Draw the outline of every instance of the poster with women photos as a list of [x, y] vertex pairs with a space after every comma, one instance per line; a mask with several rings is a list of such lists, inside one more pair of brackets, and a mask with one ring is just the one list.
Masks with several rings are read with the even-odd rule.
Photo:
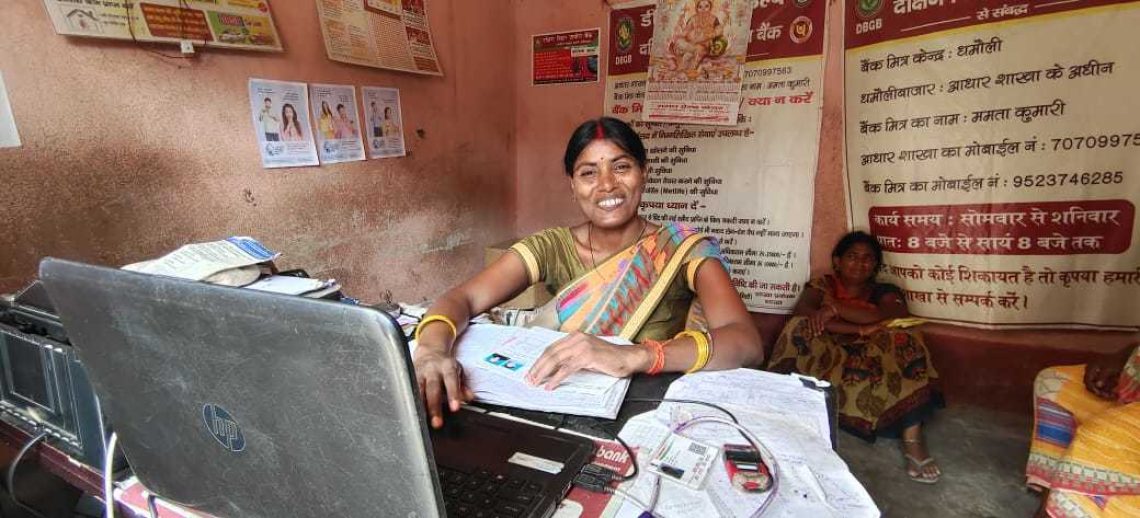
[[264, 168], [275, 168], [318, 165], [318, 157], [312, 134], [309, 112], [308, 89], [305, 83], [275, 81], [250, 78], [249, 91], [252, 120]]
[[312, 84], [310, 93], [311, 107], [315, 122], [315, 136], [320, 162], [326, 164], [365, 160], [360, 121], [356, 103], [355, 87], [351, 86], [322, 84]]
[[394, 88], [362, 87], [362, 98], [365, 112], [368, 147], [370, 158], [382, 158], [401, 157], [406, 155], [399, 90]]

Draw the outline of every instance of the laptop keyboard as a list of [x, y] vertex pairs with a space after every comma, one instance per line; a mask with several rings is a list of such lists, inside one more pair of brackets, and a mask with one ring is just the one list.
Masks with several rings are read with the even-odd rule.
[[440, 466], [438, 470], [448, 517], [479, 518], [510, 518], [526, 516], [538, 502], [542, 487], [538, 484], [483, 470], [468, 473]]

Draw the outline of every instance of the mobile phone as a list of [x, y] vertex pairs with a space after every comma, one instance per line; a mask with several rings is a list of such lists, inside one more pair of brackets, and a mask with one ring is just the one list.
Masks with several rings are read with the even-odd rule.
[[723, 448], [726, 472], [734, 488], [743, 492], [762, 492], [768, 490], [772, 484], [772, 478], [769, 468], [763, 461], [758, 451], [749, 445], [731, 444], [725, 444]]

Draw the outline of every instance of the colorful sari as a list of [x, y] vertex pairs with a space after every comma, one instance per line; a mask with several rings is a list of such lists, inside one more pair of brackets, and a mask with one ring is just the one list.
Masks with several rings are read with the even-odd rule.
[[[835, 387], [840, 427], [870, 441], [878, 434], [896, 434], [903, 428], [921, 422], [942, 400], [938, 387], [938, 377], [920, 332], [912, 329], [885, 329], [865, 337], [827, 332], [813, 338], [808, 338], [808, 318], [800, 316], [792, 318], [786, 325], [774, 348], [769, 370], [783, 373], [796, 372], [828, 381]], [[874, 283], [868, 300], [859, 300], [848, 295], [831, 275], [810, 282], [809, 287], [818, 289], [850, 304], [875, 305], [887, 293], [898, 293], [898, 288], [888, 284]]]
[[510, 248], [523, 259], [532, 283], [544, 283], [557, 296], [540, 310], [539, 325], [567, 332], [578, 331], [601, 336], [619, 336], [635, 342], [647, 339], [667, 339], [686, 327], [700, 328], [703, 324], [698, 305], [694, 303], [694, 277], [701, 262], [710, 258], [724, 261], [715, 240], [684, 224], [668, 223], [593, 267], [585, 266], [577, 253], [572, 234], [566, 226], [549, 229], [524, 239]]
[[1117, 398], [1114, 402], [1098, 398], [1084, 387], [1085, 365], [1053, 367], [1042, 370], [1035, 382], [1035, 426], [1026, 472], [1028, 484], [1050, 489], [1046, 510], [1051, 517], [1099, 517], [1140, 516], [1140, 348], [1136, 348], [1128, 360], [1117, 387]]

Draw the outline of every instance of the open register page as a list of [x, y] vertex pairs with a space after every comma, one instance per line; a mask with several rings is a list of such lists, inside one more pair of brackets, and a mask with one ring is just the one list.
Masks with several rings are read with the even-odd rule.
[[[547, 347], [567, 334], [540, 328], [527, 328], [489, 324], [473, 324], [463, 333], [455, 347], [456, 357], [462, 366], [467, 383], [475, 395], [477, 401], [529, 410], [609, 418], [616, 418], [629, 386], [629, 380], [592, 372], [581, 372], [571, 375], [552, 391], [526, 383], [525, 375]], [[613, 343], [628, 344], [616, 338], [606, 338]]]

